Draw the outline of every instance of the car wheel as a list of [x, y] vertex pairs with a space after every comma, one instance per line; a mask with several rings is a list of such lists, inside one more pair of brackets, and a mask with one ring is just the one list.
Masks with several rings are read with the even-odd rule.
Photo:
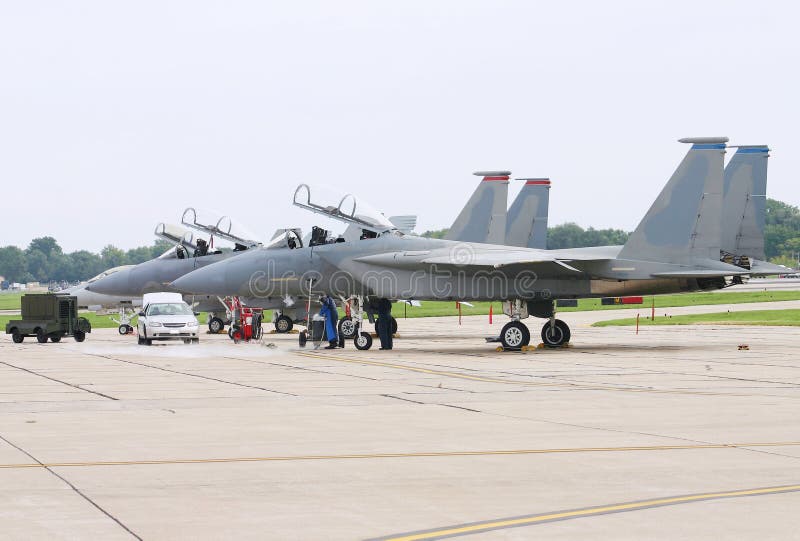
[[40, 329], [36, 329], [36, 337], [38, 342], [41, 343], [46, 343], [48, 340], [48, 336], [43, 330], [39, 328]]
[[12, 340], [13, 342], [18, 344], [23, 342], [25, 337], [21, 334], [19, 332], [16, 328], [12, 330]]

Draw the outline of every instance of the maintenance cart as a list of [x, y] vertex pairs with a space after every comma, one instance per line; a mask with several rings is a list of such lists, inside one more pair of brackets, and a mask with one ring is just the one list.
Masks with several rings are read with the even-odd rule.
[[6, 326], [6, 333], [11, 334], [14, 343], [21, 343], [26, 336], [36, 337], [39, 343], [46, 343], [49, 339], [53, 342], [59, 342], [63, 336], [73, 336], [76, 342], [83, 342], [87, 333], [91, 333], [91, 326], [88, 320], [77, 315], [77, 297], [73, 296], [49, 294], [26, 294], [21, 297], [21, 320], [10, 320]]

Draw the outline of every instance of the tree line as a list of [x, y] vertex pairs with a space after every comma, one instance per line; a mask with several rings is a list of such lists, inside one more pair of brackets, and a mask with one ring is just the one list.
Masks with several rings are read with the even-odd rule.
[[[74, 282], [86, 280], [110, 268], [122, 265], [141, 263], [157, 257], [171, 247], [170, 243], [159, 239], [151, 246], [143, 246], [125, 251], [112, 245], [105, 246], [99, 254], [84, 250], [64, 253], [55, 238], [47, 236], [33, 239], [26, 249], [21, 249], [15, 246], [0, 247], [0, 274], [9, 282]], [[796, 267], [800, 253], [800, 211], [798, 207], [768, 198], [765, 231], [765, 246], [766, 256], [769, 261]], [[617, 229], [586, 229], [574, 223], [567, 223], [548, 228], [548, 248], [553, 249], [624, 244], [630, 233]], [[448, 229], [423, 232], [422, 237], [443, 238]]]
[[159, 239], [152, 245], [135, 248], [125, 251], [110, 245], [103, 248], [99, 254], [84, 250], [64, 253], [55, 238], [47, 236], [33, 239], [25, 250], [14, 246], [0, 247], [0, 274], [9, 283], [17, 282], [22, 283], [36, 281], [43, 283], [67, 281], [72, 282], [84, 281], [110, 268], [122, 265], [141, 263], [157, 257], [171, 247], [170, 243]]

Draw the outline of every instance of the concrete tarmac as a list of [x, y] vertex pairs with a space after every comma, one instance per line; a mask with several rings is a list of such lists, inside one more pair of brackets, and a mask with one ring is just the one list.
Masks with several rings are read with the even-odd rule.
[[[298, 348], [296, 335], [266, 335], [273, 348], [256, 343], [234, 345], [225, 335], [203, 336], [198, 347], [180, 344], [137, 346], [135, 336], [119, 336], [114, 329], [94, 331], [82, 345], [65, 338], [60, 344], [14, 343], [0, 334], [0, 539], [432, 539], [458, 535], [468, 539], [799, 539], [797, 507], [800, 501], [800, 339], [796, 328], [707, 326], [627, 328], [591, 328], [592, 320], [624, 317], [615, 311], [562, 314], [572, 328], [572, 348], [499, 353], [482, 337], [498, 333], [506, 318], [498, 315], [490, 327], [486, 317], [454, 318], [401, 319], [394, 351], [320, 350]], [[534, 338], [542, 321], [528, 319]], [[668, 309], [671, 314], [702, 308]]]

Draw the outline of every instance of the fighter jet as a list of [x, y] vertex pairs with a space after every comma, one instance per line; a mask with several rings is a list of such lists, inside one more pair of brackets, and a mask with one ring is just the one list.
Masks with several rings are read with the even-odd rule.
[[[772, 264], [764, 261], [764, 230], [766, 214], [767, 161], [769, 149], [765, 144], [730, 147], [738, 149], [724, 169], [721, 252], [720, 260], [750, 270], [750, 276], [774, 275], [794, 271], [785, 266]], [[475, 229], [485, 231], [492, 224], [507, 221], [505, 244], [511, 246], [525, 246], [533, 248], [546, 248], [550, 180], [545, 178], [525, 179], [526, 183], [509, 209], [506, 217], [501, 214], [508, 188], [502, 186], [502, 180], [508, 181], [508, 176], [484, 178], [495, 182], [481, 182], [475, 193], [468, 204], [470, 211], [469, 217]], [[494, 200], [493, 207], [475, 205], [475, 200], [487, 199], [489, 190]], [[481, 241], [476, 234], [470, 239], [452, 239], [490, 242], [488, 234]], [[620, 246], [604, 247], [608, 250], [622, 250]], [[497, 175], [510, 173], [497, 171]]]
[[546, 249], [547, 219], [549, 200], [550, 180], [545, 178], [523, 178], [525, 184], [510, 207], [506, 209], [511, 171], [479, 171], [472, 174], [483, 178], [444, 238], [449, 240]]
[[[181, 226], [163, 223], [157, 224], [154, 234], [159, 238], [173, 242], [174, 246], [157, 258], [140, 264], [120, 269], [86, 285], [87, 292], [107, 295], [140, 298], [143, 294], [152, 292], [171, 291], [170, 283], [177, 278], [197, 268], [238, 255], [250, 248], [261, 245], [258, 241], [242, 236], [229, 218], [225, 216], [215, 219], [199, 219], [197, 210], [191, 207], [184, 210]], [[197, 310], [209, 312], [209, 328], [214, 332], [221, 331], [229, 318], [226, 306], [219, 297], [191, 295], [184, 298]], [[195, 229], [228, 241], [234, 244], [234, 251], [215, 250], [202, 238], [195, 239], [193, 233], [188, 228]]]
[[[274, 253], [257, 248], [237, 258], [208, 265], [176, 280], [172, 286], [185, 293], [265, 297], [287, 294], [311, 296], [322, 292], [353, 300], [356, 323], [364, 307], [383, 297], [425, 300], [502, 301], [511, 321], [504, 326], [499, 337], [506, 348], [519, 348], [530, 343], [530, 330], [519, 320], [532, 316], [549, 319], [540, 332], [545, 345], [560, 345], [570, 340], [570, 328], [555, 317], [554, 299], [656, 294], [716, 289], [730, 285], [734, 276], [746, 275], [749, 271], [720, 261], [723, 180], [726, 137], [682, 138], [691, 148], [623, 248], [600, 247], [559, 250], [512, 248], [503, 245], [421, 238], [400, 233], [382, 214], [374, 212], [360, 200], [343, 198], [338, 205], [316, 200], [310, 187], [302, 183], [295, 192], [293, 204], [362, 229], [360, 240], [340, 242], [319, 233], [308, 246]], [[358, 349], [371, 347], [370, 335], [361, 331], [354, 342]]]

